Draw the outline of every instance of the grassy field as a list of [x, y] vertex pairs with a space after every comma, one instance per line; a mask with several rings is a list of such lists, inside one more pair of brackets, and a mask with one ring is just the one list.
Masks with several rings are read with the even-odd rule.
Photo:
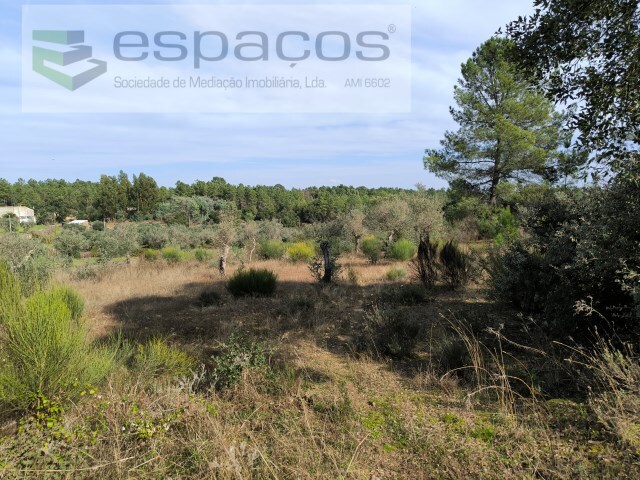
[[[86, 300], [85, 314], [93, 337], [97, 342], [120, 331], [124, 342], [143, 344], [157, 338], [194, 358], [194, 373], [179, 374], [190, 361], [175, 356], [174, 369], [154, 370], [126, 366], [111, 375], [104, 386], [86, 386], [77, 402], [62, 411], [47, 404], [33, 418], [4, 424], [0, 444], [0, 477], [5, 478], [282, 478], [370, 479], [471, 478], [640, 478], [638, 450], [622, 442], [598, 421], [566, 369], [542, 349], [544, 339], [533, 340], [532, 327], [514, 313], [492, 303], [478, 284], [457, 292], [438, 286], [430, 293], [411, 283], [407, 264], [384, 262], [374, 265], [356, 257], [342, 260], [342, 279], [338, 284], [323, 287], [314, 282], [306, 265], [279, 261], [258, 261], [252, 264], [278, 273], [278, 288], [274, 297], [234, 299], [225, 289], [225, 280], [210, 263], [186, 262], [171, 264], [133, 259], [131, 264], [109, 265], [90, 277], [80, 279], [69, 270], [58, 275], [57, 282], [74, 287]], [[388, 319], [399, 320], [416, 339], [400, 355], [370, 328]], [[391, 281], [386, 275], [391, 268], [406, 270], [407, 278]], [[558, 395], [540, 395], [542, 386]]]

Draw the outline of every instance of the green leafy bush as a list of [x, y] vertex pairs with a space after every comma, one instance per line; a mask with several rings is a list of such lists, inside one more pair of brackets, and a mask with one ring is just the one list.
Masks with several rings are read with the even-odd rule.
[[287, 251], [289, 258], [292, 262], [303, 262], [307, 263], [314, 257], [315, 253], [315, 249], [313, 245], [306, 242], [298, 242], [293, 244], [288, 247]]
[[85, 304], [84, 300], [76, 291], [69, 287], [63, 286], [55, 288], [52, 292], [64, 302], [70, 312], [72, 320], [79, 322], [84, 312]]
[[167, 229], [170, 240], [169, 244], [183, 249], [193, 249], [201, 246], [202, 238], [201, 229], [192, 228], [182, 225], [173, 225], [167, 228]]
[[98, 347], [90, 345], [85, 327], [80, 318], [81, 306], [77, 298], [66, 289], [56, 289], [48, 291], [40, 291], [25, 299], [22, 298], [19, 282], [10, 272], [6, 266], [0, 266], [0, 373], [0, 414], [28, 408], [39, 393], [49, 398], [60, 398], [70, 394], [75, 385], [96, 384], [102, 380], [115, 365], [116, 351], [106, 346]]
[[216, 231], [212, 228], [204, 227], [195, 231], [198, 239], [199, 246], [204, 247], [210, 247], [215, 246], [217, 238]]
[[269, 352], [262, 344], [249, 340], [245, 338], [232, 335], [227, 344], [222, 346], [220, 354], [214, 358], [216, 364], [211, 374], [211, 380], [214, 387], [218, 389], [231, 387], [241, 380], [243, 372], [248, 369], [264, 368], [268, 368], [269, 362]]
[[7, 234], [0, 234], [0, 262], [6, 262], [10, 270], [17, 278], [20, 283], [22, 291], [25, 295], [29, 295], [39, 288], [45, 288], [48, 284], [52, 273], [57, 264], [56, 260], [47, 249], [43, 243], [39, 241], [17, 233], [11, 233]]
[[161, 254], [163, 259], [169, 263], [177, 263], [183, 260], [183, 252], [179, 248], [173, 247], [167, 247], [161, 250]]
[[443, 278], [447, 284], [453, 288], [456, 288], [467, 285], [471, 279], [473, 266], [472, 260], [469, 254], [461, 250], [459, 246], [454, 241], [448, 241], [442, 248], [439, 253], [440, 269]]
[[[446, 216], [455, 225], [457, 230], [471, 240], [477, 238], [490, 239], [499, 244], [517, 238], [519, 231], [519, 221], [508, 206], [504, 207], [497, 207], [489, 205], [477, 196], [469, 196], [457, 197], [454, 192], [454, 197], [446, 209]], [[525, 204], [524, 199], [520, 199], [519, 206]]]
[[[54, 243], [54, 245], [57, 251], [62, 254], [74, 258], [80, 258], [80, 253], [90, 250], [91, 246], [91, 242], [87, 238], [84, 233], [74, 229], [65, 229], [59, 234]], [[84, 230], [84, 226], [80, 228]]]
[[385, 275], [388, 281], [396, 281], [405, 278], [407, 274], [406, 270], [405, 270], [401, 268], [392, 268], [387, 271]]
[[105, 226], [103, 221], [93, 221], [91, 225], [92, 230], [97, 231], [103, 231], [105, 230]]
[[381, 255], [383, 246], [382, 240], [375, 236], [371, 235], [366, 237], [361, 241], [360, 248], [363, 254], [368, 257], [369, 261], [373, 264], [377, 263]]
[[5, 232], [13, 232], [21, 230], [21, 226], [19, 220], [16, 215], [9, 213], [11, 214], [6, 214], [0, 217], [0, 229]]
[[389, 251], [389, 254], [391, 258], [401, 261], [407, 261], [412, 259], [417, 253], [417, 248], [411, 241], [404, 239], [400, 239], [392, 245]]
[[119, 225], [114, 229], [105, 231], [96, 236], [94, 247], [98, 256], [101, 261], [107, 261], [114, 258], [133, 254], [139, 248], [137, 229], [131, 225]]
[[195, 259], [200, 262], [206, 262], [212, 259], [213, 256], [210, 250], [208, 250], [201, 248], [197, 248], [199, 249], [194, 250], [193, 254]]
[[491, 210], [486, 210], [482, 216], [478, 219], [478, 228], [480, 235], [484, 238], [490, 238], [499, 244], [517, 238], [518, 234], [518, 222], [516, 217], [511, 211], [510, 207], [498, 208]]
[[186, 353], [175, 347], [169, 345], [165, 339], [161, 338], [154, 338], [143, 344], [138, 345], [134, 358], [134, 362], [137, 368], [141, 370], [146, 375], [156, 378], [162, 377], [175, 378], [180, 378], [190, 375], [195, 369], [197, 365], [195, 360]]
[[284, 243], [280, 241], [272, 240], [264, 242], [260, 245], [260, 253], [262, 258], [267, 259], [279, 259], [283, 257], [286, 251], [286, 247]]
[[277, 275], [266, 269], [253, 269], [247, 270], [239, 270], [227, 281], [227, 288], [234, 297], [249, 296], [267, 296], [271, 295], [275, 292], [277, 285]]
[[488, 267], [495, 297], [511, 302], [528, 313], [537, 313], [544, 317], [546, 327], [553, 335], [570, 336], [579, 341], [589, 338], [595, 327], [601, 332], [615, 333], [618, 337], [636, 338], [640, 331], [640, 312], [638, 305], [640, 286], [640, 190], [638, 186], [640, 175], [637, 171], [618, 177], [607, 186], [570, 191], [552, 192], [531, 208], [523, 221], [527, 237], [496, 248]]
[[544, 310], [547, 296], [550, 292], [549, 282], [553, 281], [555, 276], [542, 254], [534, 250], [529, 249], [523, 241], [517, 241], [510, 244], [495, 248], [490, 251], [485, 267], [489, 273], [490, 283], [495, 297], [501, 301], [510, 303], [517, 308], [529, 313], [539, 313]]
[[169, 245], [171, 240], [168, 228], [162, 225], [154, 224], [140, 224], [138, 228], [139, 242], [142, 247], [159, 250]]
[[153, 261], [157, 261], [160, 257], [160, 253], [158, 250], [154, 249], [145, 249], [143, 252], [143, 257], [145, 260], [153, 262]]

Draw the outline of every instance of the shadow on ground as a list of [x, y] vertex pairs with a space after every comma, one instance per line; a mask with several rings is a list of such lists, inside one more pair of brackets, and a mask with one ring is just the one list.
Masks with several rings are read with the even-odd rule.
[[[402, 359], [381, 359], [397, 372], [409, 377], [430, 367], [428, 355], [431, 339], [442, 335], [443, 329], [448, 329], [450, 320], [455, 318], [467, 320], [473, 329], [479, 332], [487, 326], [497, 326], [513, 313], [500, 310], [492, 303], [486, 301], [483, 292], [475, 291], [457, 292], [439, 287], [428, 292], [417, 285], [383, 283], [360, 286], [349, 284], [324, 285], [301, 282], [280, 282], [275, 296], [262, 298], [235, 298], [226, 291], [224, 281], [219, 280], [211, 283], [188, 283], [172, 296], [146, 296], [127, 299], [109, 305], [104, 311], [116, 321], [124, 336], [140, 341], [156, 336], [170, 337], [172, 341], [198, 347], [191, 349], [209, 356], [218, 342], [225, 341], [231, 333], [238, 332], [258, 338], [293, 342], [297, 338], [312, 339], [319, 347], [338, 355], [354, 355], [357, 351], [356, 338], [362, 330], [365, 317], [376, 308], [391, 314], [415, 319], [421, 326], [415, 355]], [[221, 299], [213, 306], [202, 306], [200, 294], [213, 291]]]

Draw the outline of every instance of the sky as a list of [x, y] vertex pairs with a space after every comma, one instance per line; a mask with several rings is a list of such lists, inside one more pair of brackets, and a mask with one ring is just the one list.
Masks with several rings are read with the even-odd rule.
[[[424, 0], [413, 3], [388, 0], [366, 4], [410, 5], [412, 17], [412, 43], [410, 112], [385, 114], [323, 113], [294, 114], [290, 113], [23, 113], [21, 99], [22, 45], [21, 39], [22, 5], [57, 5], [62, 1], [21, 2], [12, 0], [0, 0], [0, 115], [0, 177], [13, 182], [20, 178], [42, 180], [50, 178], [97, 180], [101, 174], [116, 175], [121, 169], [131, 175], [143, 172], [154, 177], [161, 185], [172, 186], [178, 180], [188, 183], [220, 176], [233, 184], [258, 185], [283, 184], [286, 188], [341, 184], [359, 186], [412, 188], [417, 182], [437, 189], [447, 184], [423, 168], [422, 159], [425, 148], [437, 148], [445, 131], [457, 128], [448, 114], [453, 101], [453, 87], [460, 75], [460, 66], [478, 46], [508, 22], [532, 11], [532, 0]], [[271, 5], [295, 4], [308, 6], [311, 2], [251, 0], [232, 4]], [[136, 4], [231, 3], [227, 2], [137, 1]], [[65, 4], [92, 5], [122, 4], [122, 1], [73, 2], [66, 0]], [[359, 5], [355, 2], [324, 0], [322, 4]]]

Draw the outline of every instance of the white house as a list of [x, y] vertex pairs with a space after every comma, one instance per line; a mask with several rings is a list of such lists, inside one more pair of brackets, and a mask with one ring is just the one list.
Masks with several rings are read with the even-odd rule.
[[84, 219], [75, 219], [77, 220], [73, 220], [66, 223], [69, 225], [79, 225], [87, 227], [89, 226], [89, 221]]
[[16, 216], [21, 224], [30, 223], [36, 224], [36, 218], [33, 209], [27, 207], [21, 206], [5, 206], [0, 208], [0, 218], [12, 214]]

